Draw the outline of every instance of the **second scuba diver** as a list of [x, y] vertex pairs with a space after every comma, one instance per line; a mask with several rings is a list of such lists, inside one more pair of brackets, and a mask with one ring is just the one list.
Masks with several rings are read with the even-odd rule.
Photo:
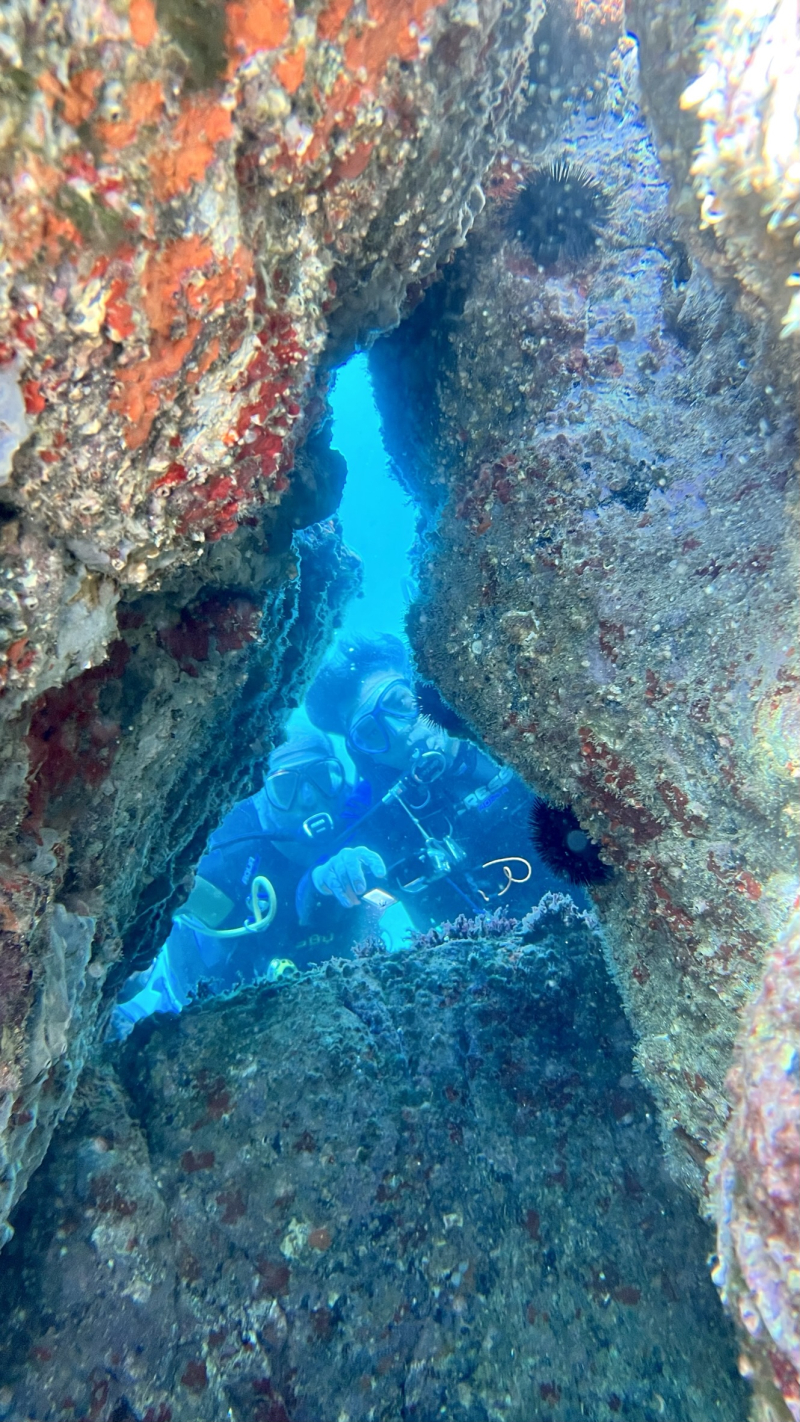
[[[279, 973], [286, 962], [302, 970], [333, 956], [346, 956], [356, 940], [373, 935], [381, 907], [394, 898], [402, 901], [415, 927], [423, 930], [464, 913], [470, 916], [499, 909], [519, 917], [549, 889], [561, 889], [529, 845], [528, 822], [532, 797], [519, 780], [470, 741], [453, 737], [421, 715], [412, 684], [408, 652], [397, 637], [341, 642], [308, 691], [305, 711], [319, 730], [297, 735], [271, 753], [262, 790], [235, 805], [208, 841], [189, 899], [174, 917], [172, 932], [150, 968], [130, 978], [115, 1009], [112, 1032], [123, 1037], [137, 1020], [156, 1011], [179, 1012], [204, 983], [214, 993]], [[353, 791], [326, 731], [342, 734], [360, 779]]]
[[370, 932], [378, 913], [362, 902], [369, 877], [382, 878], [386, 869], [379, 854], [359, 845], [334, 846], [337, 839], [360, 811], [358, 803], [353, 808], [344, 770], [327, 735], [315, 731], [294, 736], [271, 753], [262, 790], [235, 805], [208, 841], [189, 899], [174, 916], [172, 931], [150, 968], [130, 978], [114, 1011], [112, 1034], [124, 1037], [136, 1021], [156, 1011], [179, 1012], [204, 983], [213, 993], [278, 973], [285, 962], [301, 970], [335, 955], [346, 955], [354, 941]]

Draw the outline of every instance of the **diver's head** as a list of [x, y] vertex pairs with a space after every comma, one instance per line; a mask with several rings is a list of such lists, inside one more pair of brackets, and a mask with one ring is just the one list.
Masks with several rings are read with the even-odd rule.
[[409, 681], [404, 677], [391, 672], [375, 671], [363, 679], [351, 704], [346, 733], [348, 750], [357, 761], [369, 756], [370, 761], [403, 771], [409, 767], [413, 734], [420, 720], [417, 701]]
[[340, 640], [309, 688], [305, 700], [305, 712], [314, 725], [329, 733], [346, 735], [364, 682], [372, 676], [392, 677], [410, 681], [411, 668], [408, 650], [400, 639], [389, 633], [375, 638], [358, 637]]
[[346, 736], [348, 750], [361, 773], [368, 777], [370, 766], [377, 765], [430, 780], [442, 771], [455, 752], [456, 743], [421, 715], [412, 683], [412, 669], [408, 651], [399, 638], [386, 633], [378, 638], [342, 640], [317, 676], [305, 699], [306, 713], [315, 725]]
[[366, 773], [369, 764], [386, 767], [426, 784], [440, 777], [457, 753], [458, 743], [421, 713], [415, 693], [409, 679], [396, 675], [376, 672], [363, 679], [352, 707], [347, 728], [347, 748], [355, 763]]
[[347, 793], [347, 788], [344, 770], [327, 735], [319, 731], [297, 733], [271, 753], [265, 775], [264, 788], [269, 807], [270, 817], [280, 835], [306, 842], [322, 840], [332, 834]]

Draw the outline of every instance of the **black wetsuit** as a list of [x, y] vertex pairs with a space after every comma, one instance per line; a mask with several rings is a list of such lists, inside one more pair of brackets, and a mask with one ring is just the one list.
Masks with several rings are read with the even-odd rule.
[[564, 892], [564, 881], [555, 879], [532, 847], [528, 825], [532, 794], [511, 771], [500, 767], [474, 743], [461, 741], [454, 761], [439, 778], [422, 787], [408, 776], [393, 783], [384, 768], [369, 767], [371, 786], [363, 780], [358, 789], [363, 801], [363, 816], [349, 833], [337, 843], [361, 844], [380, 853], [387, 864], [387, 877], [376, 882], [402, 901], [415, 927], [422, 930], [465, 913], [468, 917], [501, 909], [511, 917], [519, 917], [533, 907], [547, 890]]

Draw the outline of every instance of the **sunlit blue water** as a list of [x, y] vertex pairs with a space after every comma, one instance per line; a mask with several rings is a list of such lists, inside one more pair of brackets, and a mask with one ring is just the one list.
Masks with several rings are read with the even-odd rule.
[[402, 582], [410, 576], [409, 552], [415, 536], [416, 514], [412, 504], [391, 474], [388, 456], [383, 445], [379, 417], [374, 400], [366, 355], [358, 355], [338, 372], [330, 402], [333, 410], [332, 446], [347, 460], [348, 474], [339, 514], [346, 543], [361, 557], [364, 569], [363, 597], [350, 602], [341, 635], [374, 635], [389, 632], [402, 637], [405, 607]]
[[[375, 636], [388, 632], [403, 638], [406, 603], [403, 584], [411, 575], [409, 553], [415, 537], [416, 513], [413, 505], [393, 476], [383, 443], [379, 415], [375, 404], [366, 355], [356, 355], [337, 373], [330, 401], [333, 414], [332, 447], [340, 452], [347, 462], [347, 480], [338, 513], [346, 543], [363, 560], [362, 596], [350, 600], [339, 636]], [[381, 929], [390, 946], [399, 946], [411, 923], [404, 907], [397, 903], [382, 916]], [[342, 737], [334, 737], [338, 754], [354, 774]], [[291, 729], [306, 724], [302, 708], [290, 720]]]

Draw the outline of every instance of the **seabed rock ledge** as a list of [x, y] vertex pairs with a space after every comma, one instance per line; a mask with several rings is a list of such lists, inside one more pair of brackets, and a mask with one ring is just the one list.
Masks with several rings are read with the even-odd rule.
[[668, 1179], [659, 1148], [651, 1102], [632, 1072], [631, 1035], [605, 964], [597, 927], [566, 898], [547, 895], [540, 908], [498, 938], [485, 933], [321, 968], [296, 983], [258, 988], [137, 1028], [119, 1063], [91, 1068], [21, 1208], [19, 1232], [0, 1259], [0, 1286], [10, 1308], [0, 1352], [0, 1401], [14, 1421], [76, 1418], [262, 1422], [449, 1417], [455, 1422], [588, 1417], [743, 1422], [748, 1394], [736, 1375], [734, 1338], [703, 1264], [709, 1240], [688, 1196]]

